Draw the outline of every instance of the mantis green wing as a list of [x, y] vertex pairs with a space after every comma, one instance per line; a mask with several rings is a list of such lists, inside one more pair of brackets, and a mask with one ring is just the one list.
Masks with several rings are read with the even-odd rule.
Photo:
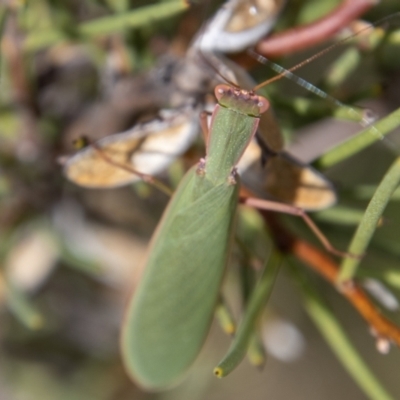
[[160, 389], [170, 385], [175, 382], [196, 358], [208, 332], [229, 252], [230, 241], [238, 194], [238, 185], [223, 184], [209, 188], [203, 178], [197, 174], [195, 166], [186, 176], [177, 193], [173, 198], [150, 246], [150, 256], [142, 279], [127, 313], [127, 318], [122, 340], [123, 353], [126, 357], [125, 362], [135, 379], [145, 387]]
[[195, 360], [207, 335], [217, 300], [221, 282], [228, 259], [239, 190], [239, 186], [235, 166], [254, 135], [258, 125], [260, 113], [265, 112], [268, 106], [267, 99], [220, 84], [215, 91], [219, 103], [214, 110], [211, 123], [211, 129], [207, 139], [207, 156], [186, 174], [166, 210], [150, 246], [149, 255], [143, 276], [128, 308], [122, 336], [122, 352], [128, 372], [140, 385], [149, 389], [163, 389], [175, 383]]

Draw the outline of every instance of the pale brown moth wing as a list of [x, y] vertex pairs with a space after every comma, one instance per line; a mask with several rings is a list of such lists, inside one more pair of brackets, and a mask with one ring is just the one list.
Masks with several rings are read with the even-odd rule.
[[336, 203], [336, 194], [332, 183], [328, 180], [320, 173], [310, 166], [302, 163], [287, 153], [282, 152], [275, 155], [270, 155], [267, 159], [264, 166], [259, 160], [252, 163], [242, 172], [243, 181], [247, 187], [260, 197], [281, 202], [299, 207], [307, 211], [315, 211], [327, 208]]
[[149, 175], [157, 175], [166, 168], [170, 163], [190, 146], [197, 134], [198, 128], [198, 121], [193, 115], [199, 111], [191, 110], [181, 111], [183, 110], [163, 111], [164, 118], [139, 125], [127, 131], [109, 136], [99, 140], [78, 152], [67, 160], [64, 166], [64, 175], [71, 181], [80, 186], [88, 188], [113, 188], [123, 186], [134, 182], [140, 179], [137, 174], [128, 170], [133, 170]]

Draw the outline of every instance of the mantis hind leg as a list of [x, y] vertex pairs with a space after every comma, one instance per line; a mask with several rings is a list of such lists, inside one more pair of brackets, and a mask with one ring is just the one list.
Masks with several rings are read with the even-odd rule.
[[358, 258], [360, 257], [347, 252], [340, 251], [333, 246], [328, 239], [304, 210], [298, 207], [286, 204], [262, 199], [250, 197], [241, 197], [241, 203], [247, 205], [251, 206], [258, 209], [277, 212], [301, 217], [303, 220], [315, 235], [327, 251], [331, 253], [340, 257], [345, 257]]

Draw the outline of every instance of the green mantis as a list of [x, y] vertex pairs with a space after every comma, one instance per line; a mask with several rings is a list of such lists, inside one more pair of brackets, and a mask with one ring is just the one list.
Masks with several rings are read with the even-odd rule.
[[[208, 332], [231, 247], [235, 215], [239, 197], [240, 181], [236, 170], [236, 166], [255, 133], [259, 124], [261, 115], [269, 108], [267, 100], [250, 92], [219, 85], [216, 89], [216, 96], [219, 102], [213, 113], [210, 132], [207, 136], [206, 157], [187, 173], [171, 201], [151, 243], [143, 277], [128, 307], [122, 337], [122, 352], [128, 372], [141, 386], [155, 390], [166, 388], [176, 383], [196, 358]], [[269, 202], [269, 208], [302, 216], [329, 250], [334, 251], [301, 209]], [[246, 203], [258, 207], [266, 207], [265, 201], [247, 198]], [[277, 157], [278, 162], [283, 162], [281, 170], [286, 166], [284, 157]], [[224, 371], [217, 370], [218, 374], [223, 375]]]
[[[222, 279], [227, 265], [232, 244], [236, 210], [239, 199], [240, 181], [236, 167], [255, 134], [263, 114], [268, 110], [269, 104], [264, 97], [255, 95], [253, 91], [242, 90], [225, 85], [218, 85], [214, 91], [218, 102], [213, 111], [209, 134], [206, 127], [206, 156], [185, 175], [164, 214], [150, 245], [143, 275], [128, 305], [122, 333], [122, 354], [127, 371], [140, 386], [152, 390], [162, 390], [176, 383], [195, 360], [206, 338], [218, 298]], [[301, 216], [322, 242], [327, 249], [341, 256], [345, 254], [336, 251], [301, 208], [259, 199], [246, 198], [244, 202], [248, 205]], [[275, 161], [282, 162], [281, 169], [285, 169], [288, 161], [278, 156]], [[331, 191], [329, 184], [322, 180], [322, 190]], [[222, 377], [226, 371], [217, 367], [215, 374]]]
[[220, 85], [214, 90], [218, 101], [213, 113], [210, 131], [207, 135], [206, 158], [202, 160], [186, 174], [173, 197], [152, 240], [143, 277], [128, 307], [122, 338], [122, 346], [125, 364], [132, 377], [142, 386], [153, 389], [161, 389], [169, 386], [177, 380], [194, 361], [207, 335], [217, 300], [222, 277], [227, 263], [239, 193], [239, 178], [235, 171], [235, 166], [257, 130], [260, 115], [268, 109], [268, 100], [249, 92]]

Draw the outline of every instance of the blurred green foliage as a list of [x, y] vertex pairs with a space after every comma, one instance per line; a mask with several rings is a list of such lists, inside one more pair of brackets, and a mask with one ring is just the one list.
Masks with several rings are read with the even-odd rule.
[[[156, 395], [141, 393], [124, 373], [118, 353], [118, 337], [124, 306], [149, 238], [168, 199], [151, 188], [143, 190], [143, 186], [95, 192], [79, 188], [64, 180], [60, 164], [64, 156], [73, 151], [72, 140], [88, 133], [93, 139], [126, 129], [139, 120], [152, 118], [156, 110], [168, 105], [168, 84], [158, 78], [160, 70], [169, 68], [159, 60], [187, 41], [183, 26], [201, 24], [204, 12], [184, 11], [185, 5], [181, 1], [93, 0], [8, 0], [0, 7], [0, 27], [2, 38], [0, 69], [0, 291], [1, 319], [0, 398], [5, 400], [72, 399], [98, 400], [156, 398], [251, 398], [347, 399], [365, 396], [338, 365], [312, 327], [299, 304], [304, 299], [305, 308], [369, 398], [380, 399], [399, 398], [400, 390], [396, 373], [399, 363], [398, 348], [384, 359], [376, 353], [365, 324], [330, 286], [292, 260], [284, 264], [267, 311], [267, 325], [271, 314], [293, 321], [304, 334], [309, 346], [300, 360], [287, 365], [268, 356], [266, 370], [260, 374], [243, 364], [236, 373], [222, 381], [213, 379], [212, 370], [228, 341], [216, 328], [200, 359], [186, 381], [174, 391]], [[390, 130], [399, 125], [398, 112], [389, 113], [399, 107], [399, 42], [396, 27], [400, 21], [393, 18], [393, 23], [374, 45], [365, 48], [352, 41], [306, 67], [302, 74], [346, 104], [361, 103], [389, 115]], [[399, 152], [400, 141], [393, 135], [363, 150], [361, 145], [351, 154], [345, 154], [336, 165], [323, 162], [336, 153], [323, 149], [318, 163], [338, 186], [339, 204], [333, 208], [316, 214], [315, 219], [335, 246], [345, 249], [372, 195]], [[387, 208], [357, 272], [359, 278], [377, 278], [399, 296], [400, 216], [398, 205], [399, 196], [395, 196]], [[288, 140], [302, 140], [298, 130], [339, 113], [331, 104], [296, 87], [290, 82], [281, 81], [266, 89]], [[237, 309], [240, 267], [260, 264], [270, 249], [271, 243], [259, 215], [245, 212], [239, 219], [237, 235], [243, 245], [234, 249], [233, 264], [224, 292]], [[277, 25], [280, 30], [316, 19], [334, 5], [330, 0], [296, 0], [284, 11]], [[398, 0], [384, 0], [365, 16], [372, 21], [400, 10]], [[286, 216], [283, 223], [301, 237], [314, 240], [301, 221]], [[178, 172], [204, 150], [197, 142], [188, 154], [171, 168]], [[313, 49], [278, 60], [288, 67], [317, 50]], [[260, 65], [253, 73], [259, 81], [265, 76], [266, 68]], [[385, 310], [393, 321], [400, 325], [398, 314]], [[121, 82], [128, 90], [115, 90]], [[370, 371], [377, 372], [381, 385]], [[356, 353], [362, 351], [364, 360]]]

